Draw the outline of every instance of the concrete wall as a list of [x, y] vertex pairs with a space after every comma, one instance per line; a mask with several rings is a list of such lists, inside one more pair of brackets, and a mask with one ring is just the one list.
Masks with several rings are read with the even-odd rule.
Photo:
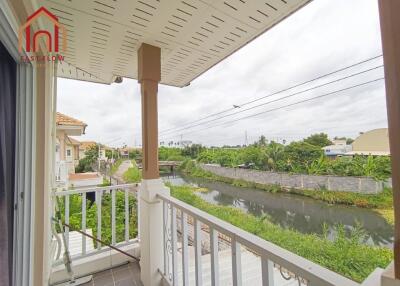
[[235, 168], [228, 168], [207, 164], [200, 164], [200, 167], [205, 170], [220, 176], [235, 179], [239, 179], [251, 182], [267, 185], [277, 184], [283, 187], [301, 189], [320, 190], [341, 191], [362, 193], [369, 194], [375, 194], [381, 192], [384, 186], [388, 186], [391, 187], [391, 179], [384, 183], [385, 182], [378, 182], [371, 178], [365, 177], [325, 176], [311, 175], [293, 174], [272, 172]]

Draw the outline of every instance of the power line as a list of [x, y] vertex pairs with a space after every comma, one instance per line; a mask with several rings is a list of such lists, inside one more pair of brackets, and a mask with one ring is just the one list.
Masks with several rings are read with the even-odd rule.
[[[275, 95], [301, 86], [334, 74], [351, 68], [376, 59], [382, 57], [382, 54], [375, 56], [350, 65], [322, 75], [317, 77], [297, 84], [284, 89], [280, 90], [268, 95], [260, 97], [250, 101], [242, 103], [242, 104], [236, 106], [242, 107], [258, 101]], [[214, 113], [193, 121], [183, 125], [184, 126], [190, 125], [208, 118], [212, 117], [228, 112], [237, 108], [238, 107], [234, 107]], [[160, 133], [164, 133], [171, 130], [179, 129], [181, 127], [175, 127], [171, 128], [160, 131]]]
[[[330, 130], [337, 129], [337, 127], [325, 127], [321, 128], [308, 129], [308, 132], [296, 133], [270, 133], [266, 131], [262, 132], [258, 135], [255, 135], [251, 137], [253, 141], [258, 140], [261, 135], [265, 135], [270, 141], [274, 137], [279, 137], [283, 139], [295, 139], [303, 138], [312, 134], [316, 132], [324, 132], [329, 133], [326, 131]], [[388, 122], [385, 120], [376, 120], [374, 121], [366, 122], [357, 124], [353, 123], [349, 124], [341, 124], [340, 127], [347, 127], [351, 126], [352, 127], [357, 126], [374, 125]], [[214, 144], [217, 142], [229, 141], [229, 140], [242, 138], [242, 136], [235, 136], [237, 137], [226, 138], [222, 138], [217, 140], [213, 140], [212, 143]], [[355, 131], [349, 131], [345, 132], [338, 132], [338, 134], [343, 135], [354, 135]], [[200, 139], [199, 142], [203, 142]]]
[[347, 76], [322, 84], [300, 91], [291, 94], [286, 96], [263, 103], [244, 109], [242, 109], [236, 112], [228, 114], [202, 122], [185, 127], [183, 127], [174, 131], [167, 132], [166, 134], [179, 132], [180, 131], [193, 128], [194, 127], [212, 122], [241, 113], [257, 108], [263, 106], [279, 101], [295, 96], [301, 94], [305, 93], [309, 91], [335, 83], [353, 77], [360, 75], [379, 68], [383, 67], [383, 65], [380, 65], [360, 72], [351, 74]]
[[[183, 134], [184, 135], [199, 132], [220, 126], [237, 122], [246, 119], [258, 116], [264, 114], [268, 113], [288, 107], [289, 107], [303, 103], [318, 99], [352, 89], [369, 84], [375, 82], [377, 82], [384, 79], [384, 77], [380, 78], [379, 78], [348, 87], [331, 92], [299, 101], [289, 104], [274, 108], [257, 113], [249, 115], [232, 120], [220, 123], [221, 124], [211, 125], [206, 127], [206, 128], [198, 130], [194, 130]], [[168, 137], [171, 138], [176, 138], [174, 137]]]

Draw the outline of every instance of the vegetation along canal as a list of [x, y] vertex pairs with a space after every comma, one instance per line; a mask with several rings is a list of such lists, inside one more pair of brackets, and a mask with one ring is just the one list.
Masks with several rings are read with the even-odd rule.
[[232, 206], [239, 208], [257, 217], [261, 217], [266, 216], [272, 222], [282, 227], [296, 230], [302, 233], [324, 235], [329, 239], [335, 239], [338, 229], [338, 224], [342, 224], [347, 234], [357, 229], [364, 232], [364, 239], [363, 243], [388, 247], [393, 247], [393, 227], [383, 218], [373, 210], [362, 208], [339, 205], [333, 205], [305, 197], [293, 194], [273, 193], [250, 188], [236, 187], [229, 184], [191, 177], [181, 174], [164, 176], [164, 180], [168, 181], [174, 185], [182, 185], [187, 184], [206, 189], [195, 193], [208, 202], [219, 205]]

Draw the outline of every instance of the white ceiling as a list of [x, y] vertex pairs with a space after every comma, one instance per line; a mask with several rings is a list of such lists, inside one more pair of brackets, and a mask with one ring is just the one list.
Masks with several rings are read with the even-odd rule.
[[64, 55], [66, 61], [60, 67], [58, 76], [63, 77], [111, 84], [117, 76], [137, 79], [137, 50], [142, 42], [162, 47], [162, 74], [161, 83], [181, 87], [188, 85], [195, 78], [300, 8], [312, 0], [154, 0], [37, 0], [39, 6], [44, 6], [58, 17], [60, 22], [67, 28], [68, 50]]

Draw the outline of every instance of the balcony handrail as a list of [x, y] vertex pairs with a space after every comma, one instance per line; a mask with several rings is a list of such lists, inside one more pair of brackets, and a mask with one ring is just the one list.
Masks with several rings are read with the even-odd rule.
[[107, 186], [101, 186], [95, 187], [83, 188], [68, 190], [59, 190], [55, 192], [54, 193], [55, 196], [63, 196], [76, 194], [80, 194], [90, 192], [102, 191], [106, 191], [122, 189], [133, 189], [137, 190], [137, 189], [139, 185], [138, 183], [133, 183], [135, 184], [126, 184]]
[[[125, 245], [133, 244], [138, 242], [139, 234], [137, 238], [131, 238], [129, 232], [130, 211], [129, 210], [129, 197], [132, 196], [137, 197], [137, 188], [139, 184], [127, 184], [99, 187], [92, 187], [70, 190], [58, 190], [53, 192], [53, 197], [63, 197], [65, 206], [64, 208], [65, 228], [66, 244], [69, 246], [70, 231], [74, 231], [69, 227], [70, 219], [70, 196], [75, 195], [81, 195], [82, 199], [81, 212], [81, 229], [76, 231], [81, 234], [86, 233], [87, 227], [87, 199], [88, 193], [95, 192], [95, 202], [97, 206], [96, 210], [97, 222], [97, 235], [94, 239], [98, 243], [94, 250], [89, 252], [86, 248], [86, 235], [82, 235], [82, 241], [80, 254], [71, 256], [74, 259], [78, 259], [90, 256], [94, 254], [103, 252], [108, 250], [110, 247], [103, 247], [102, 238], [102, 199], [105, 192], [110, 191], [111, 201], [110, 199], [111, 206], [111, 248], [116, 246], [121, 247]], [[120, 192], [124, 193], [124, 206], [123, 210], [124, 214], [124, 229], [125, 227], [124, 241], [117, 242], [116, 223], [117, 214], [118, 210], [116, 206], [117, 199], [116, 194]], [[137, 201], [137, 209], [139, 210], [141, 202]], [[56, 260], [55, 265], [59, 264], [61, 262]]]
[[[264, 275], [269, 276], [263, 271], [269, 268], [264, 262], [272, 261], [287, 270], [307, 280], [309, 285], [334, 286], [359, 286], [360, 284], [304, 258], [263, 239], [241, 229], [196, 208], [168, 195], [158, 194], [157, 197], [172, 206], [172, 213], [177, 213], [174, 208], [179, 210], [185, 214], [193, 217], [194, 221], [198, 221], [206, 225], [210, 228], [211, 244], [215, 243], [215, 230], [231, 238], [232, 244], [237, 243], [258, 254], [263, 262], [262, 273], [264, 282]], [[214, 257], [213, 248], [215, 252], [215, 244], [211, 249], [211, 256]], [[265, 285], [274, 285], [269, 283], [264, 284]], [[218, 274], [212, 273], [212, 276]]]

